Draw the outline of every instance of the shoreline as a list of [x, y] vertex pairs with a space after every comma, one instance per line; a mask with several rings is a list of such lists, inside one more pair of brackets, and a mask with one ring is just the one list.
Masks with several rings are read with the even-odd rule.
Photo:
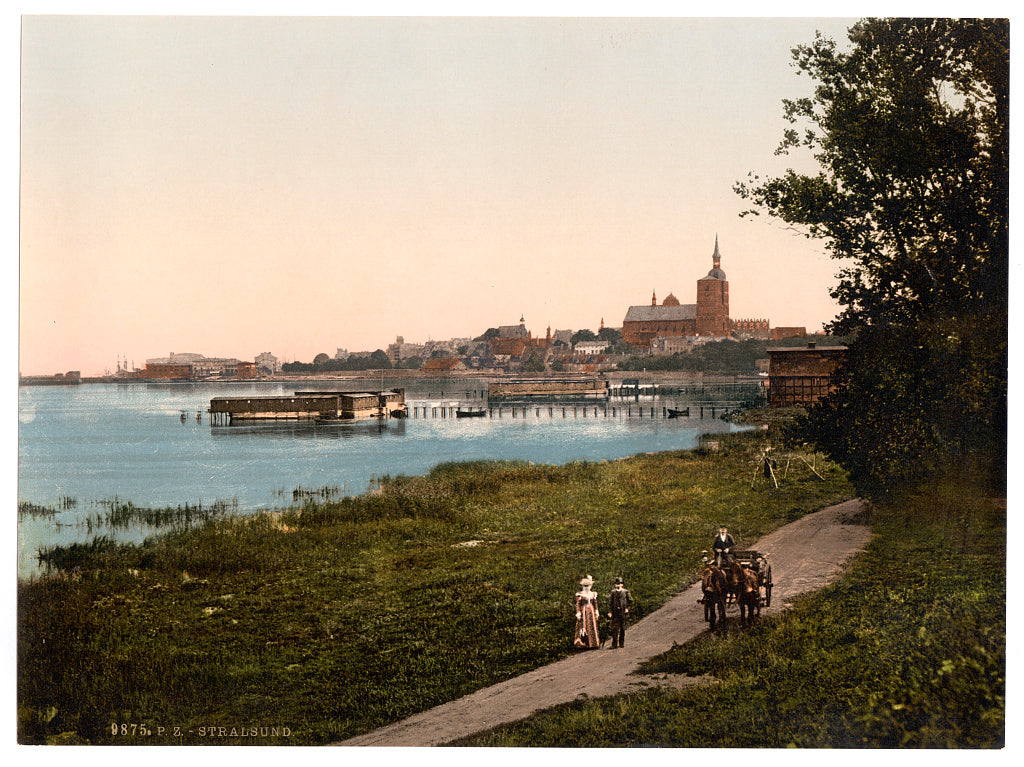
[[[317, 490], [298, 486], [292, 489], [292, 503], [231, 509], [225, 513], [217, 510], [219, 500], [206, 505], [210, 514], [209, 521], [254, 518], [263, 515], [279, 524], [284, 514], [300, 512], [307, 502], [326, 503], [367, 498], [382, 493], [382, 485], [379, 479], [360, 492], [319, 495]], [[137, 520], [136, 528], [150, 527], [141, 540], [118, 540], [112, 524], [97, 525], [99, 530], [90, 530], [89, 535], [79, 541], [53, 545], [45, 548], [58, 548], [88, 544], [92, 541], [109, 537], [117, 543], [137, 547], [147, 539], [190, 529], [192, 524], [184, 525], [172, 522], [155, 526]], [[642, 451], [631, 455], [595, 460], [575, 459], [554, 463], [536, 463], [537, 466], [557, 469], [578, 463], [592, 463], [597, 464], [629, 461], [642, 456], [663, 456], [677, 453], [690, 454], [703, 449], [703, 437], [714, 432], [702, 432], [697, 444], [690, 448], [676, 450]], [[421, 472], [388, 477], [392, 481], [400, 478], [423, 479], [443, 464], [463, 465], [467, 467], [482, 464], [517, 464], [522, 462], [516, 459], [467, 459], [453, 461], [438, 461]], [[18, 529], [22, 528], [22, 505], [45, 510], [47, 514], [26, 512], [28, 519], [37, 519], [77, 510], [77, 498], [74, 508], [62, 509], [35, 503], [31, 500], [18, 498]], [[139, 513], [167, 510], [180, 511], [189, 504], [139, 505], [129, 501], [123, 501]], [[17, 573], [18, 583], [49, 577], [64, 577], [58, 567], [56, 572], [40, 571], [27, 574]], [[768, 425], [740, 424], [736, 430], [725, 434], [738, 434], [767, 430]], [[84, 506], [104, 504], [103, 500], [84, 501]], [[204, 508], [201, 502], [195, 511], [202, 516]], [[71, 525], [56, 523], [58, 527]], [[42, 547], [36, 546], [37, 555]]]
[[[69, 637], [88, 627], [88, 643], [68, 647], [95, 676], [83, 681], [82, 696], [65, 698], [54, 721], [39, 724], [40, 741], [73, 732], [80, 742], [109, 743], [109, 733], [78, 717], [91, 703], [88, 690], [115, 688], [130, 697], [173, 678], [200, 678], [225, 696], [176, 698], [163, 714], [188, 729], [216, 718], [237, 715], [238, 693], [245, 693], [248, 718], [290, 726], [303, 745], [335, 743], [401, 719], [395, 711], [418, 712], [569, 655], [564, 597], [584, 568], [603, 584], [619, 573], [630, 581], [640, 618], [664, 604], [685, 583], [710, 530], [724, 515], [742, 538], [756, 540], [791, 518], [793, 508], [812, 511], [850, 497], [845, 477], [836, 467], [819, 465], [827, 483], [800, 471], [778, 495], [750, 487], [748, 464], [760, 441], [736, 434], [717, 451], [665, 451], [617, 460], [544, 466], [523, 462], [461, 462], [340, 504], [317, 504], [298, 513], [262, 514], [232, 524], [230, 534], [218, 523], [162, 539], [149, 546], [73, 550], [60, 562], [72, 575], [17, 584], [25, 606], [38, 605], [39, 625]], [[31, 682], [25, 710], [47, 712], [68, 659], [45, 643], [28, 649], [47, 670]], [[307, 701], [311, 689], [331, 698], [331, 707], [310, 720]], [[53, 600], [87, 598], [93, 613], [59, 609]], [[123, 665], [142, 649], [159, 664]], [[406, 631], [409, 604], [416, 604], [417, 631]], [[132, 699], [141, 716], [153, 717], [151, 704]], [[226, 646], [233, 652], [229, 667], [217, 660]], [[614, 539], [591, 536], [594, 529], [614, 531]], [[94, 649], [108, 661], [91, 665]]]
[[354, 381], [390, 379], [445, 380], [465, 380], [469, 381], [492, 380], [510, 381], [542, 378], [619, 381], [638, 378], [647, 383], [684, 383], [767, 382], [766, 377], [750, 374], [709, 374], [691, 371], [601, 371], [594, 373], [560, 373], [548, 372], [527, 374], [498, 371], [478, 371], [434, 373], [411, 369], [378, 369], [374, 370], [311, 374], [280, 374], [248, 379], [190, 379], [130, 378], [110, 376], [95, 376], [69, 380], [46, 376], [19, 376], [18, 387], [52, 386], [69, 387], [100, 384], [130, 385], [149, 384], [174, 385], [244, 385], [317, 381]]

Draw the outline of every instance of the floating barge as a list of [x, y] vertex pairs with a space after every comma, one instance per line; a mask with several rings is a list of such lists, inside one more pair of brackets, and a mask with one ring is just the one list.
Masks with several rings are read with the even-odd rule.
[[597, 401], [608, 400], [610, 392], [608, 381], [596, 378], [540, 378], [536, 379], [517, 379], [512, 381], [496, 382], [490, 383], [488, 389], [488, 402], [510, 402]]
[[321, 423], [342, 423], [372, 418], [403, 418], [409, 416], [403, 388], [373, 392], [297, 392], [289, 396], [216, 397], [211, 399], [209, 410], [211, 425], [228, 425], [240, 422], [244, 423], [286, 421], [313, 421]]

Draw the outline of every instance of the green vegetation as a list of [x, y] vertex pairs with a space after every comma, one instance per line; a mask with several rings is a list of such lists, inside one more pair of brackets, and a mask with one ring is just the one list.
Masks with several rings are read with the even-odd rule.
[[[806, 346], [808, 337], [795, 337], [777, 341], [761, 339], [712, 341], [696, 347], [690, 352], [665, 355], [649, 355], [633, 356], [619, 363], [617, 369], [625, 371], [688, 371], [722, 375], [751, 374], [756, 371], [756, 360], [768, 358], [767, 348]], [[819, 346], [832, 345], [846, 345], [851, 339], [845, 337], [817, 336], [813, 338]]]
[[396, 366], [391, 361], [383, 350], [378, 349], [366, 356], [351, 356], [346, 359], [340, 360], [330, 357], [325, 353], [318, 354], [312, 363], [306, 363], [297, 361], [283, 364], [281, 368], [284, 373], [307, 374], [333, 372], [379, 370], [389, 370], [394, 368], [411, 369], [417, 369], [423, 364], [421, 359], [402, 361]]
[[866, 19], [851, 27], [849, 51], [822, 37], [793, 50], [796, 67], [817, 82], [813, 96], [783, 102], [790, 123], [777, 154], [808, 150], [820, 167], [815, 176], [796, 173], [737, 185], [736, 191], [761, 211], [805, 232], [846, 264], [832, 294], [845, 308], [830, 331], [855, 335], [834, 393], [814, 406], [789, 435], [816, 445], [849, 471], [856, 490], [877, 502], [872, 524], [878, 536], [867, 553], [853, 562], [845, 578], [749, 632], [705, 639], [671, 651], [649, 670], [716, 675], [722, 684], [673, 692], [664, 690], [566, 706], [469, 741], [473, 745], [911, 747], [1001, 747], [1005, 740], [1005, 483], [1008, 337], [1009, 27], [1006, 19], [905, 19]]
[[[67, 550], [60, 560], [67, 572], [18, 585], [18, 675], [19, 743], [253, 743], [244, 737], [202, 737], [199, 727], [253, 725], [288, 727], [290, 735], [259, 739], [260, 745], [324, 743], [352, 736], [565, 656], [573, 626], [571, 599], [579, 578], [588, 572], [607, 587], [616, 574], [628, 579], [640, 618], [694, 580], [714, 525], [727, 523], [741, 541], [751, 541], [791, 519], [850, 496], [844, 473], [817, 455], [816, 467], [825, 479], [794, 469], [779, 491], [751, 482], [752, 467], [765, 443], [763, 433], [749, 432], [719, 439], [719, 450], [644, 455], [621, 461], [554, 466], [484, 462], [441, 465], [425, 477], [385, 479], [379, 491], [359, 497], [309, 503], [298, 511], [214, 521], [132, 546], [104, 542]], [[134, 734], [111, 731], [117, 723], [145, 725]], [[156, 732], [159, 726], [184, 728], [182, 737]]]
[[744, 632], [733, 628], [725, 635], [706, 634], [648, 663], [643, 672], [715, 676], [721, 683], [678, 690], [661, 689], [565, 705], [467, 740], [460, 745], [527, 746], [825, 747], [999, 748], [1005, 742], [1005, 499], [986, 497], [971, 475], [950, 473], [943, 481], [931, 484], [893, 504], [875, 508], [871, 521], [877, 537], [866, 553], [855, 559], [842, 580], [795, 601], [795, 607]]
[[[1005, 648], [1009, 33], [1006, 19], [869, 19], [852, 27], [848, 53], [823, 38], [794, 50], [795, 65], [818, 82], [813, 97], [785, 102], [787, 119], [805, 129], [786, 131], [779, 153], [809, 149], [822, 171], [737, 185], [754, 206], [818, 238], [847, 264], [832, 295], [846, 307], [832, 331], [856, 335], [836, 393], [818, 404], [790, 436], [817, 446], [838, 463], [816, 460], [817, 473], [790, 476], [778, 491], [749, 481], [759, 450], [784, 428], [721, 439], [719, 452], [667, 453], [598, 464], [469, 463], [440, 466], [426, 477], [385, 480], [377, 494], [311, 504], [283, 515], [213, 521], [132, 547], [103, 540], [53, 554], [70, 575], [18, 584], [18, 717], [20, 743], [200, 743], [200, 727], [277, 725], [289, 733], [260, 743], [320, 743], [349, 737], [566, 655], [572, 620], [569, 598], [581, 574], [628, 580], [641, 618], [693, 579], [710, 530], [721, 522], [745, 541], [851, 493], [842, 465], [856, 489], [877, 501], [872, 523], [878, 538], [840, 580], [747, 632], [703, 637], [650, 663], [649, 671], [716, 675], [720, 684], [677, 691], [658, 690], [565, 706], [466, 742], [476, 745], [620, 746], [1001, 747], [1005, 739]], [[673, 364], [745, 365], [755, 346], [708, 344], [700, 354], [665, 358]], [[183, 736], [157, 735], [155, 727], [181, 726]], [[220, 744], [253, 742], [229, 735]]]
[[[1009, 150], [1009, 23], [1007, 19], [865, 19], [851, 28], [847, 52], [823, 37], [793, 50], [794, 66], [817, 82], [812, 97], [784, 101], [785, 116], [794, 127], [786, 132], [778, 152], [808, 151], [821, 168], [815, 176], [788, 172], [785, 176], [737, 185], [737, 191], [761, 210], [822, 241], [822, 246], [845, 263], [832, 294], [845, 308], [832, 330], [858, 334], [838, 380], [840, 390], [811, 411], [803, 433], [849, 470], [859, 492], [881, 499], [906, 484], [944, 470], [945, 464], [1005, 454], [1007, 433]], [[995, 462], [990, 480], [995, 488], [1004, 484], [1005, 463]]]

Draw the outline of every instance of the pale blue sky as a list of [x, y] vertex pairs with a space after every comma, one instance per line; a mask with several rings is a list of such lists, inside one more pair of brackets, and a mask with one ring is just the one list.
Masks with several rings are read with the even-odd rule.
[[705, 19], [38, 17], [24, 19], [22, 60], [21, 371], [27, 374], [73, 369], [99, 374], [124, 354], [137, 363], [178, 350], [252, 359], [260, 351], [307, 361], [320, 352], [383, 348], [399, 334], [412, 341], [476, 334], [524, 316], [530, 329], [620, 326], [628, 306], [673, 293], [684, 303], [694, 302], [696, 280], [707, 272], [717, 234], [730, 284], [732, 315], [817, 329], [837, 312], [827, 292], [838, 266], [821, 247], [766, 219], [738, 219], [744, 205], [731, 188], [750, 171], [779, 173], [794, 162], [772, 156], [783, 131], [781, 99], [809, 95], [810, 81], [791, 68], [790, 49], [822, 32], [841, 41], [852, 19]]

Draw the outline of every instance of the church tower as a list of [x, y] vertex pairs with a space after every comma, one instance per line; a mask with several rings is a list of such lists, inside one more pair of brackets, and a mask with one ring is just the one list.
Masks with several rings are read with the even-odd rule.
[[717, 234], [713, 256], [713, 267], [706, 276], [697, 281], [696, 326], [697, 334], [701, 336], [728, 337], [730, 333], [728, 284], [725, 273], [721, 268], [721, 255], [719, 249]]

